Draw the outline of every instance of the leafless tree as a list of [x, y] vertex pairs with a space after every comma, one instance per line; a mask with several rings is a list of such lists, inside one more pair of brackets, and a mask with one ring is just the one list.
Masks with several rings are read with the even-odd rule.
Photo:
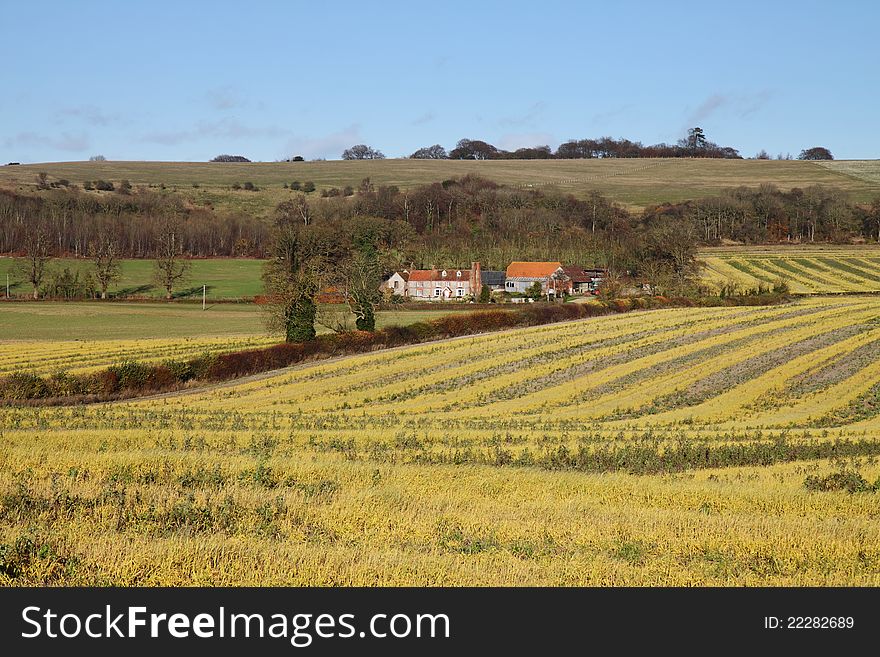
[[24, 247], [26, 255], [19, 267], [26, 280], [33, 286], [33, 299], [38, 299], [40, 287], [45, 277], [47, 264], [51, 258], [51, 242], [47, 228], [41, 222], [27, 227], [27, 231], [24, 236]]
[[156, 241], [156, 251], [154, 275], [155, 281], [166, 290], [166, 299], [170, 300], [175, 286], [186, 278], [190, 269], [190, 261], [183, 259], [183, 238], [180, 220], [174, 216], [169, 216], [161, 219], [157, 228]]
[[119, 279], [120, 275], [119, 254], [118, 244], [107, 232], [103, 232], [90, 244], [90, 251], [95, 269], [95, 279], [100, 287], [101, 299], [107, 299], [107, 290], [110, 284]]

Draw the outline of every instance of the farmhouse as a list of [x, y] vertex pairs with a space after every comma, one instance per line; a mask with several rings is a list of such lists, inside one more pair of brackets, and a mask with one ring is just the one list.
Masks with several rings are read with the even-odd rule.
[[505, 279], [505, 291], [511, 293], [526, 293], [536, 282], [541, 284], [542, 294], [552, 293], [556, 297], [573, 291], [571, 280], [566, 274], [560, 262], [513, 262], [507, 267]]
[[563, 267], [563, 271], [568, 276], [571, 281], [572, 288], [574, 293], [584, 293], [595, 294], [605, 277], [606, 271], [600, 268], [585, 269], [581, 267], [572, 265]]
[[403, 272], [394, 272], [391, 277], [385, 281], [384, 286], [387, 289], [393, 294], [405, 296], [407, 282], [409, 275], [408, 270]]
[[385, 283], [385, 287], [392, 292], [414, 300], [441, 301], [464, 298], [479, 295], [481, 288], [481, 270], [479, 262], [473, 262], [470, 269], [458, 269], [454, 268], [421, 270], [414, 270], [395, 272]]

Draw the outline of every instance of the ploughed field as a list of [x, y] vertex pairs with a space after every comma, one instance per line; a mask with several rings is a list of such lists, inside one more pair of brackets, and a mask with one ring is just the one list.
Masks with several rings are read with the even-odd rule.
[[700, 250], [699, 259], [702, 263], [703, 279], [716, 287], [733, 284], [742, 289], [751, 289], [760, 286], [771, 286], [781, 279], [787, 282], [792, 292], [799, 294], [818, 294], [880, 292], [880, 247], [873, 245], [855, 246], [822, 245], [808, 246], [761, 246], [708, 248]]
[[[871, 297], [812, 297], [773, 307], [677, 308], [613, 316], [438, 342], [299, 366], [257, 379], [239, 381], [172, 396], [87, 407], [0, 408], [0, 583], [102, 584], [487, 585], [880, 585], [880, 493], [871, 491], [880, 473], [880, 299]], [[855, 492], [817, 490], [816, 482], [842, 482]]]

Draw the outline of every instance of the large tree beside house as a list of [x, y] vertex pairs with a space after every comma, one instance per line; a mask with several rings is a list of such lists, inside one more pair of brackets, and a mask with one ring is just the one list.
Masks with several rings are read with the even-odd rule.
[[383, 220], [369, 217], [355, 219], [349, 229], [351, 243], [348, 255], [344, 259], [339, 268], [343, 286], [346, 292], [349, 306], [355, 317], [356, 329], [364, 331], [374, 331], [376, 322], [375, 317], [375, 306], [380, 302], [383, 266], [382, 259], [389, 252], [394, 233]]
[[304, 223], [300, 212], [293, 207], [281, 204], [276, 210], [270, 251], [271, 257], [265, 268], [263, 278], [270, 302], [268, 323], [270, 328], [282, 332], [288, 342], [308, 341], [315, 338], [316, 298], [337, 241], [327, 226]]

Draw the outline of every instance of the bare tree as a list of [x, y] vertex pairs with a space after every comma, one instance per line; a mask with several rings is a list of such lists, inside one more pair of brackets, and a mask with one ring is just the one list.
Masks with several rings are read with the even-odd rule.
[[100, 287], [101, 299], [107, 299], [107, 290], [110, 284], [119, 279], [120, 275], [119, 255], [119, 247], [117, 241], [104, 231], [90, 244], [90, 251], [95, 269], [95, 279]]
[[30, 227], [24, 236], [24, 247], [26, 255], [19, 268], [24, 277], [33, 287], [33, 299], [38, 299], [40, 287], [45, 277], [47, 264], [51, 257], [51, 242], [46, 226], [39, 224]]
[[317, 306], [315, 316], [315, 324], [326, 328], [336, 333], [342, 333], [351, 331], [353, 327], [351, 321], [352, 313], [347, 305], [331, 304], [322, 304]]
[[677, 281], [672, 265], [667, 261], [650, 259], [646, 259], [639, 267], [640, 280], [644, 286], [647, 286], [648, 292], [652, 295], [664, 295], [675, 289]]
[[182, 258], [183, 252], [183, 237], [179, 218], [172, 216], [160, 219], [156, 237], [156, 253], [154, 275], [155, 281], [166, 290], [166, 299], [170, 300], [175, 286], [186, 278], [190, 269], [190, 262]]
[[880, 197], [875, 197], [868, 211], [866, 219], [865, 233], [870, 236], [873, 233], [876, 237], [877, 241], [880, 242]]
[[281, 202], [276, 208], [276, 213], [277, 217], [284, 216], [284, 221], [290, 221], [301, 222], [304, 226], [308, 226], [312, 221], [312, 211], [305, 194], [297, 194], [289, 200]]
[[700, 230], [694, 221], [664, 216], [652, 222], [646, 235], [647, 256], [659, 263], [664, 263], [669, 269], [677, 285], [682, 289], [694, 280], [699, 271], [699, 266], [696, 259], [696, 247], [699, 241]]

